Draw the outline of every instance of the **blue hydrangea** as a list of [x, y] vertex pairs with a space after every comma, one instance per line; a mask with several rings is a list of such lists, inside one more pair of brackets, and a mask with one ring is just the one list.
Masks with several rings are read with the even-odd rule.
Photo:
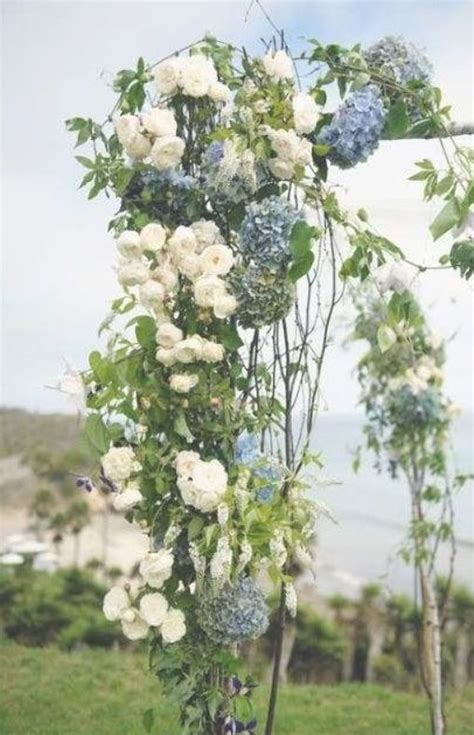
[[364, 52], [364, 56], [369, 66], [392, 78], [398, 83], [405, 84], [415, 80], [429, 83], [432, 76], [432, 67], [426, 56], [415, 46], [410, 42], [400, 37], [387, 36], [371, 46]]
[[275, 273], [267, 269], [263, 269], [255, 263], [251, 263], [247, 266], [233, 268], [227, 279], [228, 284], [238, 302], [238, 309], [236, 315], [239, 324], [244, 328], [258, 328], [269, 325], [286, 317], [293, 304], [295, 296], [295, 287], [284, 274]]
[[282, 471], [280, 466], [272, 457], [268, 457], [260, 452], [258, 438], [255, 434], [251, 434], [247, 432], [243, 432], [237, 439], [234, 450], [234, 456], [237, 463], [245, 466], [252, 470], [252, 474], [256, 479], [256, 497], [259, 502], [266, 503], [272, 500], [282, 481]]
[[423, 391], [416, 393], [406, 384], [390, 397], [389, 404], [389, 411], [394, 424], [405, 429], [419, 429], [438, 419], [442, 412], [442, 406], [439, 392], [434, 387], [430, 387]]
[[325, 126], [318, 137], [318, 143], [326, 144], [332, 147], [328, 155], [329, 160], [341, 168], [350, 168], [361, 162], [366, 161], [378, 146], [385, 119], [383, 104], [378, 89], [372, 84], [352, 93], [342, 105], [338, 108], [329, 124]]
[[234, 584], [229, 584], [218, 591], [208, 590], [200, 597], [198, 612], [198, 620], [201, 627], [212, 641], [219, 645], [226, 645], [260, 637], [266, 630], [269, 623], [268, 610], [263, 593], [256, 581], [246, 576], [240, 576]]
[[275, 195], [264, 199], [260, 202], [253, 202], [246, 208], [246, 214], [241, 226], [239, 239], [241, 252], [244, 257], [253, 260], [268, 270], [276, 271], [287, 265], [290, 259], [289, 240], [292, 228], [301, 215], [287, 200]]
[[152, 169], [144, 171], [140, 171], [136, 173], [122, 198], [124, 207], [132, 212], [135, 206], [149, 215], [151, 219], [172, 227], [182, 224], [188, 225], [200, 218], [205, 211], [204, 195], [198, 180], [194, 177], [186, 174], [180, 169], [161, 171]]

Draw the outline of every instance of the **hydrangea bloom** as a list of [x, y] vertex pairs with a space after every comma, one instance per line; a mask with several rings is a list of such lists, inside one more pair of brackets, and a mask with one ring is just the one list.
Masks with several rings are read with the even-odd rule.
[[237, 439], [234, 450], [234, 455], [236, 463], [243, 465], [251, 469], [254, 476], [258, 478], [256, 496], [259, 501], [263, 503], [270, 502], [282, 479], [282, 473], [278, 463], [271, 458], [264, 455], [260, 452], [257, 436], [244, 431]]
[[421, 428], [438, 418], [442, 409], [439, 393], [434, 387], [430, 386], [425, 390], [417, 393], [408, 386], [404, 385], [390, 396], [389, 403], [389, 410], [396, 425], [402, 428]]
[[224, 206], [236, 204], [246, 199], [257, 190], [257, 179], [254, 154], [249, 150], [240, 152], [232, 140], [223, 141], [215, 141], [210, 144], [204, 153], [201, 163], [204, 174], [203, 181], [206, 191], [213, 201], [213, 205]]
[[271, 196], [259, 202], [253, 202], [246, 208], [246, 215], [242, 223], [240, 231], [240, 245], [242, 254], [260, 264], [264, 267], [275, 271], [286, 265], [290, 259], [289, 239], [292, 228], [296, 221], [301, 218], [297, 210], [286, 200], [278, 196]]
[[318, 137], [318, 143], [326, 144], [332, 146], [328, 156], [333, 163], [341, 168], [349, 168], [367, 159], [377, 149], [384, 124], [384, 107], [377, 88], [373, 85], [368, 85], [362, 89], [352, 93], [342, 105], [338, 108], [329, 124], [323, 129]]
[[363, 54], [369, 66], [375, 68], [385, 75], [389, 76], [399, 83], [405, 83], [415, 80], [429, 82], [432, 74], [432, 67], [426, 56], [416, 47], [411, 43], [400, 37], [387, 36], [368, 48]]
[[141, 210], [146, 210], [152, 220], [156, 220], [173, 228], [179, 225], [188, 225], [204, 211], [204, 197], [198, 180], [178, 169], [172, 169], [164, 171], [150, 170], [137, 172], [123, 196], [124, 205], [128, 208], [135, 206], [139, 206]]
[[236, 315], [241, 326], [245, 328], [257, 328], [274, 323], [287, 315], [294, 301], [295, 295], [294, 285], [285, 277], [251, 263], [248, 267], [234, 268], [227, 277], [227, 281], [238, 303]]
[[256, 582], [249, 577], [242, 576], [232, 585], [227, 585], [219, 591], [210, 591], [201, 598], [198, 616], [200, 625], [214, 643], [226, 645], [250, 639], [256, 639], [266, 631], [269, 622], [268, 615], [268, 610], [262, 591]]

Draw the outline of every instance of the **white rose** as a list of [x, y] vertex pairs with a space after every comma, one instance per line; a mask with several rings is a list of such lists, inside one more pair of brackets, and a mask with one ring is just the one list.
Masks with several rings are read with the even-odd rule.
[[220, 319], [224, 319], [230, 316], [235, 313], [238, 307], [238, 303], [236, 298], [230, 294], [226, 293], [217, 298], [214, 305], [214, 314], [216, 318]]
[[215, 510], [221, 502], [227, 490], [227, 473], [221, 463], [217, 460], [212, 460], [207, 462], [202, 460], [197, 460], [192, 467], [190, 478], [179, 477], [177, 483], [179, 489], [185, 504], [190, 505], [204, 512], [211, 512]]
[[112, 621], [120, 620], [122, 615], [130, 606], [130, 600], [126, 591], [120, 587], [114, 585], [105, 596], [103, 602], [103, 613], [107, 620]]
[[153, 164], [159, 171], [172, 168], [178, 165], [184, 152], [185, 146], [184, 141], [180, 138], [172, 136], [166, 136], [156, 139], [151, 149], [150, 154]]
[[170, 385], [171, 389], [178, 393], [186, 394], [187, 393], [198, 384], [199, 380], [198, 376], [193, 374], [176, 374], [170, 377]]
[[154, 71], [153, 74], [158, 92], [166, 95], [175, 93], [180, 85], [184, 59], [178, 57], [174, 57], [159, 64]]
[[156, 335], [156, 339], [158, 344], [165, 348], [172, 348], [183, 339], [183, 331], [168, 321], [159, 326]]
[[140, 233], [140, 242], [142, 250], [156, 252], [162, 249], [166, 240], [166, 230], [160, 223], [150, 223], [143, 227]]
[[149, 626], [157, 627], [161, 625], [167, 615], [168, 609], [168, 603], [165, 597], [161, 593], [157, 592], [158, 593], [150, 593], [143, 596], [140, 601], [140, 612], [143, 618]]
[[174, 558], [172, 553], [167, 549], [162, 548], [157, 552], [149, 552], [145, 558], [141, 561], [139, 570], [145, 582], [151, 587], [159, 590], [167, 580], [171, 577]]
[[224, 245], [216, 244], [208, 247], [201, 253], [200, 258], [202, 273], [207, 274], [224, 275], [228, 273], [232, 267], [234, 258], [231, 249]]
[[130, 640], [138, 640], [146, 638], [149, 630], [149, 626], [139, 613], [139, 612], [132, 608], [129, 608], [124, 614], [121, 621], [122, 630], [125, 636]]
[[140, 257], [142, 250], [142, 246], [140, 240], [140, 236], [136, 231], [126, 230], [121, 233], [117, 240], [117, 247], [121, 255], [126, 258], [129, 259]]
[[311, 95], [302, 93], [298, 93], [293, 98], [292, 102], [295, 128], [298, 133], [311, 133], [314, 129], [319, 118], [319, 111], [315, 101]]
[[222, 243], [222, 237], [218, 227], [212, 220], [200, 220], [190, 225], [195, 235], [197, 242], [197, 253], [201, 252], [208, 246]]
[[276, 178], [281, 179], [287, 180], [292, 178], [294, 174], [294, 166], [293, 162], [279, 158], [273, 158], [268, 161], [268, 166], [271, 172]]
[[273, 151], [274, 150], [278, 157], [286, 161], [295, 162], [297, 156], [300, 143], [300, 139], [293, 130], [279, 129], [275, 131], [271, 130], [268, 131]]
[[176, 288], [178, 281], [178, 277], [176, 271], [168, 264], [164, 264], [157, 267], [152, 273], [152, 277], [160, 282], [164, 287], [166, 292], [171, 292]]
[[206, 362], [213, 363], [221, 361], [224, 357], [224, 349], [223, 345], [217, 343], [212, 341], [206, 341], [202, 347], [202, 359]]
[[190, 227], [182, 226], [178, 226], [173, 234], [169, 239], [168, 244], [168, 248], [170, 253], [176, 262], [178, 263], [187, 255], [194, 252], [196, 249], [197, 244], [196, 237], [193, 231]]
[[296, 149], [295, 162], [296, 164], [304, 166], [312, 164], [312, 145], [310, 141], [306, 139], [299, 139], [297, 150]]
[[182, 69], [181, 82], [184, 94], [194, 97], [201, 97], [209, 93], [211, 86], [217, 82], [217, 72], [212, 62], [203, 55], [193, 55], [186, 59]]
[[165, 291], [163, 285], [155, 280], [149, 279], [146, 283], [141, 286], [139, 290], [139, 301], [145, 308], [154, 309], [161, 307], [165, 296]]
[[145, 129], [149, 132], [158, 137], [171, 136], [175, 136], [177, 131], [177, 124], [173, 113], [170, 109], [155, 108], [149, 113], [145, 113], [142, 118]]
[[175, 464], [176, 470], [178, 475], [183, 476], [187, 478], [190, 477], [193, 468], [195, 464], [200, 458], [198, 453], [194, 451], [184, 450], [178, 453], [176, 457]]
[[178, 268], [181, 274], [187, 278], [192, 281], [196, 280], [202, 273], [200, 256], [195, 253], [189, 253], [181, 258], [178, 264]]
[[112, 483], [121, 482], [129, 478], [134, 468], [135, 460], [135, 456], [133, 450], [129, 447], [112, 447], [102, 458], [101, 463], [104, 474]]
[[115, 124], [116, 133], [119, 141], [128, 155], [133, 158], [142, 159], [149, 155], [151, 148], [151, 143], [140, 131], [140, 122], [137, 116], [131, 115], [124, 115], [119, 117]]
[[124, 145], [125, 152], [133, 159], [142, 160], [150, 155], [152, 146], [151, 141], [142, 134], [138, 134], [127, 141]]
[[281, 50], [274, 53], [267, 53], [263, 58], [263, 62], [264, 68], [267, 74], [277, 80], [292, 79], [294, 72], [292, 60], [283, 50]]
[[176, 360], [174, 348], [162, 348], [164, 347], [158, 349], [156, 353], [156, 357], [157, 361], [166, 366], [169, 367], [175, 364]]
[[168, 613], [161, 626], [160, 632], [165, 642], [171, 644], [178, 641], [183, 638], [186, 633], [185, 617], [181, 610], [173, 609]]
[[146, 265], [139, 261], [126, 261], [119, 266], [117, 273], [118, 280], [121, 285], [125, 287], [134, 286], [145, 283], [149, 279], [150, 273]]
[[187, 364], [200, 360], [202, 357], [203, 342], [196, 334], [177, 343], [174, 348], [176, 361]]
[[393, 261], [385, 263], [375, 270], [374, 275], [375, 280], [381, 292], [384, 293], [389, 290], [393, 290], [400, 294], [409, 289], [413, 273], [408, 265], [399, 261]]
[[141, 493], [137, 488], [132, 487], [126, 489], [114, 497], [113, 505], [117, 512], [127, 512], [140, 503], [144, 499]]
[[212, 307], [216, 304], [217, 300], [226, 294], [226, 289], [225, 282], [217, 276], [213, 275], [204, 275], [199, 278], [194, 285], [194, 293], [195, 299], [198, 305], [204, 307]]
[[209, 90], [209, 95], [213, 101], [217, 103], [228, 104], [232, 98], [232, 94], [230, 88], [226, 85], [220, 82], [216, 82], [212, 84]]

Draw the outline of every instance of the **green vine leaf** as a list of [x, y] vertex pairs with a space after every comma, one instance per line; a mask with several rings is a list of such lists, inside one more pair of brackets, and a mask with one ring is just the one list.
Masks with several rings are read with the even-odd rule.
[[460, 214], [459, 209], [459, 205], [456, 199], [452, 198], [446, 204], [431, 224], [429, 228], [435, 241], [458, 224]]

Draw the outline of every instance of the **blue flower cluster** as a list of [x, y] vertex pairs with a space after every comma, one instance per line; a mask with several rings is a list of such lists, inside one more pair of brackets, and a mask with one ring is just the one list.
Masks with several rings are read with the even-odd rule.
[[234, 451], [234, 456], [237, 463], [245, 466], [252, 470], [252, 474], [256, 479], [256, 499], [262, 503], [266, 503], [271, 501], [282, 480], [282, 472], [280, 467], [274, 459], [266, 456], [260, 452], [258, 440], [256, 435], [244, 431], [237, 439]]
[[236, 316], [242, 328], [259, 328], [273, 323], [285, 317], [292, 307], [295, 296], [295, 287], [284, 274], [279, 274], [260, 267], [254, 262], [247, 266], [235, 267], [227, 278], [227, 282], [239, 304]]
[[227, 585], [219, 591], [209, 591], [201, 596], [198, 614], [199, 623], [211, 640], [220, 645], [226, 645], [260, 637], [266, 630], [269, 623], [268, 610], [262, 590], [254, 580], [246, 576], [240, 576], [233, 585]]
[[370, 47], [364, 52], [364, 56], [370, 67], [374, 68], [398, 82], [404, 84], [416, 80], [428, 83], [432, 75], [432, 66], [425, 55], [411, 43], [400, 37], [387, 36]]
[[414, 393], [409, 386], [404, 385], [390, 398], [389, 409], [393, 422], [399, 427], [405, 429], [419, 429], [438, 419], [442, 412], [442, 407], [439, 392], [434, 387], [430, 387], [422, 392]]
[[275, 195], [264, 199], [260, 202], [253, 202], [247, 207], [245, 216], [240, 229], [240, 248], [244, 257], [271, 271], [277, 271], [288, 264], [290, 258], [289, 239], [294, 223], [302, 217], [295, 208], [285, 199]]
[[188, 225], [200, 218], [205, 210], [204, 195], [197, 179], [177, 169], [161, 171], [151, 170], [141, 171], [136, 174], [123, 196], [123, 203], [126, 208], [133, 211], [134, 206], [140, 207], [140, 211], [146, 211], [152, 220], [161, 222], [171, 227], [175, 227], [181, 224]]
[[385, 120], [383, 104], [378, 89], [372, 84], [367, 86], [351, 94], [347, 99], [336, 111], [329, 125], [325, 126], [318, 137], [318, 143], [326, 144], [332, 147], [327, 158], [341, 168], [350, 168], [361, 162], [365, 161], [377, 149]]

